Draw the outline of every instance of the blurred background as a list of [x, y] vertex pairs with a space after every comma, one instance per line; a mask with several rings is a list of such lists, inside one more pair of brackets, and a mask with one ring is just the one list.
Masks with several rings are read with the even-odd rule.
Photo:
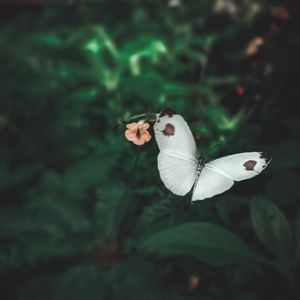
[[[0, 0], [0, 142], [0, 269], [1, 299], [40, 300], [72, 299], [193, 300], [214, 300], [299, 299], [300, 244], [299, 173], [300, 164], [299, 73], [300, 36], [297, 1], [269, 0], [151, 0], [96, 0], [92, 1], [60, 0]], [[160, 112], [165, 107], [170, 107], [185, 117], [195, 135], [200, 150], [209, 159], [232, 153], [251, 151], [269, 151], [274, 159], [262, 174], [250, 180], [238, 183], [227, 193], [190, 205], [191, 194], [178, 198], [165, 189], [159, 177], [156, 161], [158, 149], [154, 139], [142, 146], [135, 146], [124, 138], [125, 124], [132, 122], [133, 115]]]

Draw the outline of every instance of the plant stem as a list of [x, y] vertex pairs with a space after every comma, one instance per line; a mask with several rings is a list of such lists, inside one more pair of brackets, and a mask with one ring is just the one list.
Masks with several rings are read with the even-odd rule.
[[[130, 186], [128, 182], [125, 187], [124, 192], [121, 198], [123, 200], [121, 200], [124, 204], [124, 209], [122, 215], [123, 219], [121, 223], [120, 229], [119, 236], [124, 237], [130, 227], [131, 222], [132, 222], [131, 218], [133, 213], [135, 212], [136, 202], [131, 205], [130, 204], [129, 202], [124, 201], [127, 197]], [[130, 170], [127, 178], [131, 178], [135, 170], [139, 160], [141, 153], [141, 149], [137, 147], [137, 152], [134, 159], [132, 166]]]
[[144, 117], [147, 121], [152, 122], [156, 121], [156, 114], [154, 113], [145, 113], [141, 114], [135, 115], [130, 118], [130, 120], [139, 119], [137, 118], [142, 118]]

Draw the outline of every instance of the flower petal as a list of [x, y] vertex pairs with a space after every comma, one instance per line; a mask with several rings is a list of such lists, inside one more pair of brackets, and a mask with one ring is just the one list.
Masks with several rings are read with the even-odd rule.
[[132, 142], [137, 145], [139, 145], [139, 146], [144, 144], [145, 142], [145, 140], [140, 138], [141, 139], [136, 139], [133, 141]]
[[144, 131], [146, 132], [143, 132], [142, 137], [146, 142], [149, 142], [151, 138], [151, 136], [148, 131]]
[[143, 129], [147, 130], [149, 127], [150, 126], [149, 123], [144, 123], [142, 126]]
[[132, 141], [136, 139], [136, 132], [131, 130], [126, 130], [125, 132], [125, 136], [127, 140]]
[[129, 129], [133, 130], [137, 130], [139, 126], [139, 124], [137, 123], [129, 123], [131, 124], [128, 124], [125, 126]]

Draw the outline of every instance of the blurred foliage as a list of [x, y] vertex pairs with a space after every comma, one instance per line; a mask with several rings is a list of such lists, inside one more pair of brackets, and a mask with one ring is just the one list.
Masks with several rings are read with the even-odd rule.
[[[63, 1], [58, 5], [17, 5], [1, 5], [0, 56], [1, 67], [0, 118], [0, 157], [0, 261], [1, 299], [133, 299], [214, 300], [299, 299], [300, 216], [298, 183], [300, 179], [300, 127], [298, 104], [299, 55], [300, 51], [298, 16], [293, 1], [233, 1], [229, 0], [103, 1]], [[216, 197], [190, 205], [190, 196], [176, 197], [164, 188], [156, 167], [157, 148], [154, 140], [139, 148], [124, 139], [125, 124], [136, 114], [159, 111], [168, 105], [187, 119], [201, 151], [207, 160], [225, 154], [248, 151], [269, 151], [274, 158], [267, 170], [254, 179], [236, 184], [230, 191]], [[258, 36], [264, 42], [258, 46], [253, 42]]]

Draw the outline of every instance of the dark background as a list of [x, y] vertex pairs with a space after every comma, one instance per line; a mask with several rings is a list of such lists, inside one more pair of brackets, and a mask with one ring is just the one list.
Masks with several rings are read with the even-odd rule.
[[[0, 268], [1, 299], [98, 299], [131, 299], [214, 300], [299, 299], [300, 218], [299, 201], [300, 134], [299, 103], [299, 64], [300, 42], [297, 1], [228, 0], [112, 1], [7, 1], [0, 1]], [[173, 108], [188, 121], [201, 151], [209, 159], [228, 154], [249, 151], [269, 151], [274, 159], [262, 174], [250, 180], [237, 183], [230, 191], [210, 199], [190, 204], [191, 195], [176, 197], [163, 187], [156, 165], [158, 150], [154, 139], [139, 148], [124, 138], [125, 124], [133, 121], [133, 115], [150, 112], [157, 113], [166, 106]]]

